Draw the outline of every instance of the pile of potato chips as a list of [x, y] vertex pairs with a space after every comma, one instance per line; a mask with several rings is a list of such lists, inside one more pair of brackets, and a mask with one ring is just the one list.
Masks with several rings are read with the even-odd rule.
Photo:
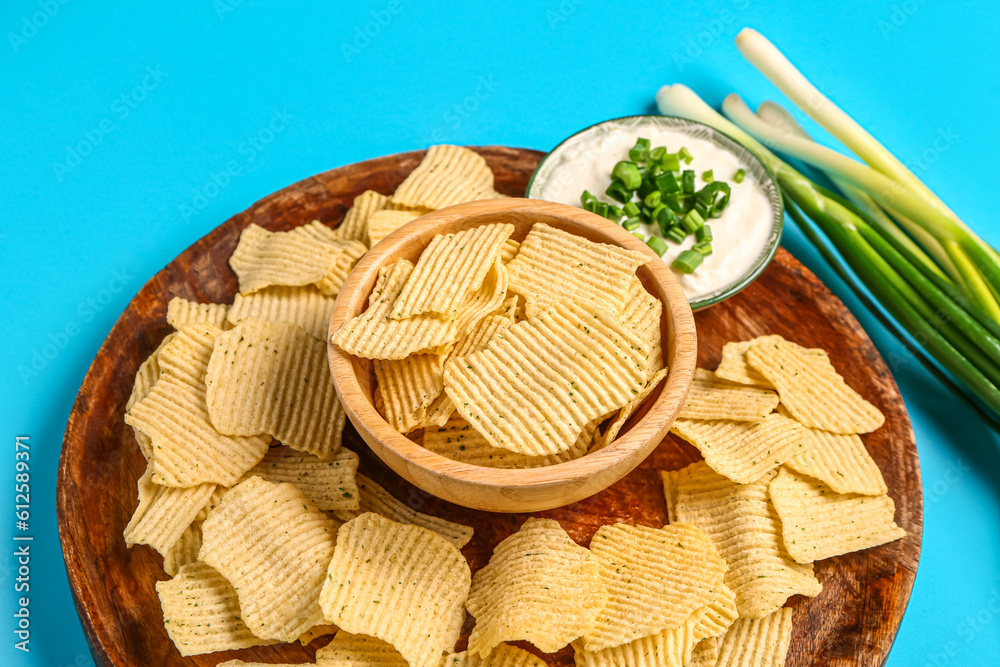
[[[125, 415], [149, 464], [138, 483], [139, 505], [124, 532], [127, 545], [146, 544], [160, 552], [170, 579], [156, 584], [167, 632], [182, 656], [329, 637], [312, 665], [338, 667], [543, 667], [541, 658], [509, 642], [528, 642], [545, 654], [572, 646], [578, 667], [783, 666], [793, 627], [788, 597], [821, 593], [812, 562], [900, 538], [885, 482], [858, 435], [881, 426], [882, 414], [845, 385], [824, 354], [772, 336], [727, 345], [717, 371], [700, 370], [672, 432], [699, 448], [706, 460], [662, 475], [670, 525], [659, 528], [621, 524], [600, 526], [587, 548], [575, 542], [556, 520], [531, 518], [495, 547], [488, 564], [474, 573], [462, 553], [474, 528], [417, 511], [359, 472], [357, 455], [340, 445], [346, 419], [329, 375], [325, 337], [333, 301], [349, 271], [368, 248], [403, 223], [425, 212], [460, 202], [499, 196], [482, 157], [459, 147], [437, 145], [391, 197], [366, 191], [335, 231], [316, 221], [285, 233], [247, 227], [230, 261], [241, 286], [233, 304], [200, 304], [175, 298], [168, 305], [167, 321], [176, 329], [139, 369]], [[646, 291], [634, 273], [647, 257], [537, 224], [521, 242], [510, 240], [513, 225], [493, 224], [435, 238], [414, 265], [403, 260], [382, 269], [367, 310], [334, 333], [333, 342], [350, 353], [373, 360], [378, 381], [375, 402], [389, 424], [440, 455], [475, 465], [510, 468], [545, 466], [575, 459], [610, 443], [667, 373], [660, 348], [661, 303]], [[475, 620], [466, 652], [454, 652], [467, 614]], [[231, 659], [223, 667], [259, 665]]]

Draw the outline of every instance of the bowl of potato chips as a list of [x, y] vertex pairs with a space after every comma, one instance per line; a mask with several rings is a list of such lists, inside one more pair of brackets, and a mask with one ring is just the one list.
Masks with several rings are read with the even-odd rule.
[[390, 233], [367, 253], [345, 280], [331, 317], [329, 355], [332, 376], [346, 414], [373, 451], [401, 476], [433, 495], [467, 507], [498, 512], [538, 511], [569, 504], [605, 489], [637, 466], [667, 433], [691, 386], [697, 352], [695, 327], [688, 301], [671, 271], [637, 238], [596, 214], [562, 204], [514, 198], [497, 198], [461, 204], [423, 215]]

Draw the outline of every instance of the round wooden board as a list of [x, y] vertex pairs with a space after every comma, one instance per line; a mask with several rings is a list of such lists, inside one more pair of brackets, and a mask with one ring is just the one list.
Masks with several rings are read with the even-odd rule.
[[[133, 667], [137, 665], [212, 666], [229, 659], [293, 663], [311, 661], [324, 638], [307, 647], [284, 645], [181, 658], [164, 630], [154, 583], [166, 579], [160, 556], [147, 547], [126, 548], [121, 534], [137, 504], [136, 483], [146, 464], [123, 417], [137, 368], [171, 329], [165, 320], [166, 305], [173, 295], [204, 302], [232, 302], [238, 284], [227, 263], [242, 229], [252, 222], [272, 230], [284, 230], [317, 219], [336, 226], [357, 195], [368, 188], [389, 194], [419, 162], [423, 152], [411, 152], [354, 164], [309, 178], [268, 196], [192, 245], [146, 284], [117, 321], [87, 373], [70, 416], [64, 439], [57, 484], [58, 525], [71, 588], [94, 658], [107, 667]], [[699, 366], [715, 368], [724, 343], [773, 332], [806, 346], [825, 348], [849, 384], [885, 412], [886, 425], [863, 439], [883, 473], [896, 506], [896, 521], [909, 532], [906, 538], [881, 547], [820, 562], [815, 570], [825, 589], [816, 599], [793, 598], [795, 625], [787, 667], [827, 665], [883, 665], [910, 595], [918, 563], [922, 528], [922, 497], [917, 452], [906, 410], [888, 368], [854, 317], [808, 270], [782, 249], [762, 276], [739, 295], [698, 314]], [[659, 527], [667, 521], [658, 470], [680, 468], [700, 458], [694, 449], [669, 435], [645, 462], [614, 486], [582, 502], [538, 514], [555, 519], [583, 546], [601, 525], [621, 521]], [[475, 526], [475, 536], [463, 551], [474, 572], [485, 564], [497, 542], [516, 530], [526, 515], [485, 513], [451, 505], [405, 483], [375, 458], [348, 424], [344, 444], [361, 455], [361, 470], [418, 510]], [[521, 197], [541, 152], [487, 146], [478, 150], [492, 167], [499, 192]], [[570, 649], [543, 657], [552, 665], [573, 665]], [[468, 616], [457, 650], [463, 650], [472, 622]]]

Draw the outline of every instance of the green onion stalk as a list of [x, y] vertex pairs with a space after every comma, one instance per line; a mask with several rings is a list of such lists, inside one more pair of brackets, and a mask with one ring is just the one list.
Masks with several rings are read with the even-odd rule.
[[[816, 224], [879, 303], [946, 371], [963, 383], [990, 412], [994, 426], [1000, 411], [1000, 327], [995, 320], [939, 270], [932, 269], [929, 256], [871, 220], [859, 207], [812, 182], [743, 129], [719, 114], [688, 88], [680, 84], [663, 87], [656, 96], [660, 112], [688, 118], [719, 129], [746, 147], [773, 173], [785, 197]], [[938, 207], [932, 215], [914, 200], [919, 200], [912, 187], [896, 201], [906, 200], [903, 215], [927, 225], [928, 218], [935, 218], [965, 250], [973, 245], [960, 243], [960, 227]], [[786, 145], [772, 140], [779, 132], [783, 142], [792, 138], [804, 144], [819, 145], [789, 131], [774, 132], [774, 126], [750, 111], [751, 121], [732, 101], [725, 108], [771, 145]], [[895, 210], [881, 192], [898, 192], [882, 181], [880, 187], [863, 187], [857, 170], [839, 167], [835, 174], [873, 198], [879, 205]], [[816, 154], [811, 148], [795, 154]], [[862, 169], [871, 169], [845, 158]], [[877, 172], [882, 179], [891, 180]]]

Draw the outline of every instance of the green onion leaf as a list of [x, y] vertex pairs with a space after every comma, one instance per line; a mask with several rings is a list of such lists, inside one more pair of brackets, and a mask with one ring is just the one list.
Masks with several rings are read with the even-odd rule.
[[693, 159], [693, 157], [686, 147], [682, 147], [678, 153], [678, 157], [684, 161], [685, 163], [689, 165]]
[[641, 233], [637, 232], [633, 232], [633, 235], [641, 241], [645, 242], [646, 240], [646, 236]]
[[628, 217], [634, 217], [640, 215], [640, 207], [638, 203], [630, 201], [623, 208], [624, 214]]
[[680, 171], [680, 158], [678, 154], [666, 154], [659, 160], [659, 164], [664, 171]]
[[704, 256], [712, 255], [712, 247], [710, 243], [704, 242], [700, 242], [693, 245], [692, 249], [697, 251]]
[[737, 183], [742, 183], [745, 177], [746, 173], [744, 169], [740, 168], [735, 173], [733, 177], [733, 181]]
[[712, 183], [714, 180], [714, 175], [712, 170], [708, 170], [703, 173], [702, 178], [705, 183]]
[[710, 225], [706, 224], [701, 227], [695, 231], [695, 235], [698, 242], [702, 242], [709, 243], [713, 240], [713, 237]]
[[684, 193], [693, 194], [695, 191], [695, 172], [692, 170], [684, 170], [682, 174], [682, 189]]
[[652, 209], [660, 205], [661, 201], [662, 193], [658, 190], [654, 190], [644, 197], [643, 202], [647, 208]]
[[649, 247], [661, 257], [665, 254], [668, 249], [668, 246], [665, 240], [656, 236], [652, 236], [645, 242]]
[[704, 256], [699, 251], [693, 250], [683, 250], [672, 264], [672, 267], [684, 273], [690, 274], [702, 263]]
[[693, 233], [703, 226], [705, 222], [704, 218], [699, 214], [697, 210], [690, 210], [681, 220], [681, 226], [689, 233]]
[[637, 189], [642, 181], [637, 164], [629, 161], [619, 161], [615, 166], [612, 172], [612, 178], [620, 180], [626, 189], [633, 190]]
[[629, 150], [629, 159], [638, 162], [646, 162], [649, 158], [649, 149], [650, 143], [648, 139], [643, 138], [639, 138], [636, 142], [635, 146]]
[[641, 224], [640, 218], [636, 217], [630, 217], [621, 223], [623, 228], [628, 231], [632, 231], [639, 228]]
[[670, 228], [663, 236], [677, 244], [679, 244], [683, 242], [687, 236], [687, 232], [680, 225]]
[[650, 151], [650, 161], [655, 165], [653, 166], [658, 166], [663, 157], [666, 153], [666, 148], [661, 146], [655, 148]]
[[665, 194], [669, 194], [679, 192], [681, 189], [673, 172], [671, 171], [667, 171], [655, 177], [655, 183], [657, 190]]
[[605, 192], [606, 195], [624, 204], [630, 201], [632, 197], [632, 192], [625, 187], [621, 180], [615, 178]]

